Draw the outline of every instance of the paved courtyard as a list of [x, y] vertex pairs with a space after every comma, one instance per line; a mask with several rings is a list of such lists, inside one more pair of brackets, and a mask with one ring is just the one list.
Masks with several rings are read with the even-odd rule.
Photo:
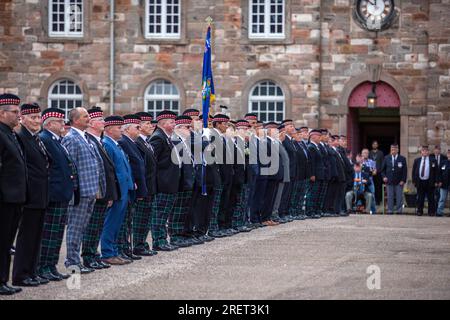
[[[22, 293], [7, 299], [450, 299], [450, 218], [441, 218], [406, 216], [373, 216], [361, 215], [344, 218], [328, 218], [317, 220], [297, 221], [276, 227], [259, 229], [252, 232], [214, 241], [208, 244], [165, 253], [136, 262], [131, 265], [115, 267], [105, 271], [98, 271], [81, 277], [80, 289], [68, 290], [66, 282], [54, 283], [34, 289], [25, 288]], [[380, 271], [380, 289], [368, 290], [367, 279], [378, 275], [366, 273], [369, 266]]]

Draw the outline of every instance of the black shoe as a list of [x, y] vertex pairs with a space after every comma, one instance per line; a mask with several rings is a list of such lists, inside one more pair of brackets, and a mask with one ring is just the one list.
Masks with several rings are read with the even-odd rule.
[[16, 292], [6, 285], [2, 284], [1, 286], [0, 284], [0, 296], [12, 295], [16, 293]]
[[182, 248], [193, 246], [191, 245], [193, 244], [186, 241], [182, 240], [177, 240], [170, 243], [171, 246], [176, 246]]
[[5, 286], [12, 291], [13, 291], [14, 294], [19, 293], [23, 291], [23, 289], [18, 287], [13, 287], [6, 284]]
[[321, 214], [314, 214], [313, 217], [313, 219], [320, 219], [321, 218]]
[[133, 258], [132, 260], [128, 255], [123, 254], [119, 254], [118, 257], [128, 263], [132, 263], [133, 262]]
[[35, 280], [31, 278], [28, 278], [23, 280], [17, 281], [13, 281], [13, 285], [15, 286], [24, 287], [36, 287], [40, 285], [39, 281]]
[[89, 268], [81, 264], [77, 265], [72, 265], [67, 267], [71, 274], [78, 273], [83, 274], [87, 274], [91, 273], [95, 271], [95, 269], [91, 268]]
[[140, 260], [143, 258], [140, 256], [136, 255], [131, 252], [125, 252], [124, 254], [130, 258], [132, 260]]
[[98, 262], [96, 263], [102, 267], [102, 269], [106, 269], [111, 268], [111, 265], [107, 263], [100, 260], [95, 261]]
[[205, 243], [205, 241], [197, 237], [193, 236], [190, 238], [189, 239], [192, 243], [194, 245], [200, 245]]
[[204, 235], [199, 239], [206, 242], [210, 242], [215, 240], [215, 238], [207, 234]]
[[64, 280], [71, 278], [69, 274], [64, 274], [59, 272], [56, 268], [57, 267], [52, 267], [54, 268], [50, 268], [52, 269], [50, 270], [52, 274], [63, 279]]
[[42, 273], [40, 273], [39, 277], [46, 279], [50, 281], [54, 281], [55, 282], [63, 280], [63, 278], [56, 275], [49, 271], [48, 272]]
[[248, 228], [245, 226], [240, 226], [242, 227], [238, 227], [239, 232], [250, 232], [253, 230], [249, 228]]
[[176, 250], [175, 247], [171, 246], [167, 244], [165, 244], [165, 245], [153, 247], [153, 250], [158, 251], [172, 251]]
[[155, 254], [151, 251], [146, 249], [134, 249], [133, 252], [134, 255], [148, 257], [148, 256], [152, 256]]
[[222, 233], [218, 231], [211, 231], [207, 234], [211, 237], [218, 238], [223, 238], [227, 236]]
[[94, 261], [86, 261], [82, 264], [87, 268], [93, 269], [98, 270], [104, 269], [103, 268], [98, 262]]
[[39, 276], [32, 277], [34, 278], [32, 279], [38, 282], [39, 282], [40, 285], [44, 285], [50, 283], [50, 280], [47, 279]]

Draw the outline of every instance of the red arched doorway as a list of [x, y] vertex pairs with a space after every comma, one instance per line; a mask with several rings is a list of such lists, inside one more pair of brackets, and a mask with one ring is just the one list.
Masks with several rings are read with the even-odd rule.
[[364, 148], [371, 148], [371, 144], [373, 140], [377, 140], [380, 144], [380, 148], [385, 154], [389, 153], [391, 143], [400, 144], [400, 116], [399, 112], [400, 104], [400, 99], [398, 94], [395, 89], [386, 82], [380, 81], [376, 83], [377, 107], [374, 109], [367, 109], [367, 95], [372, 89], [372, 83], [367, 81], [358, 85], [349, 96], [348, 103], [349, 110], [347, 127], [348, 145], [352, 150], [354, 155], [359, 152]]

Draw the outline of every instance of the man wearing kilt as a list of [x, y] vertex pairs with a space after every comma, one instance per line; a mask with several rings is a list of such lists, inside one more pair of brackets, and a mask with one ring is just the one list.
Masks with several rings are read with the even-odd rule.
[[168, 231], [170, 238], [170, 244], [179, 247], [187, 247], [192, 245], [195, 243], [187, 238], [185, 232], [185, 223], [191, 207], [194, 181], [194, 159], [192, 154], [191, 141], [191, 132], [192, 118], [184, 115], [176, 117], [175, 122], [175, 127], [172, 141], [179, 156], [182, 164], [180, 181], [175, 203], [172, 211], [169, 215], [168, 224]]
[[76, 168], [72, 161], [68, 152], [61, 144], [62, 139], [61, 134], [64, 128], [64, 119], [65, 115], [64, 111], [58, 108], [47, 108], [42, 112], [43, 130], [39, 135], [53, 161], [50, 163], [49, 186], [49, 203], [47, 207], [44, 222], [41, 250], [38, 269], [40, 277], [53, 281], [60, 281], [69, 277], [69, 275], [59, 273], [56, 267], [58, 263], [60, 251], [63, 239], [66, 222], [69, 203], [74, 197], [77, 186]]
[[152, 218], [151, 225], [153, 244], [153, 250], [160, 251], [170, 251], [178, 249], [178, 246], [170, 245], [167, 240], [167, 228], [166, 226], [168, 218], [174, 207], [179, 186], [182, 164], [177, 152], [172, 152], [174, 146], [171, 139], [175, 125], [176, 113], [167, 110], [163, 110], [157, 115], [158, 127], [151, 137], [150, 142], [154, 150], [157, 161], [157, 191], [152, 206]]
[[308, 153], [307, 146], [304, 142], [304, 137], [308, 135], [308, 127], [303, 127], [298, 130], [297, 135], [295, 139], [297, 143], [298, 159], [298, 172], [299, 190], [297, 199], [295, 203], [296, 205], [296, 209], [297, 219], [302, 220], [306, 218], [305, 213], [304, 207], [305, 203], [305, 196], [307, 192], [310, 170], [311, 165]]
[[[240, 189], [236, 196], [232, 219], [232, 228], [233, 228], [240, 232], [248, 232], [253, 230], [244, 225], [247, 211], [248, 209], [248, 199], [250, 190], [249, 185], [249, 175], [251, 171], [249, 167], [249, 150], [248, 143], [249, 139], [248, 130], [251, 126], [247, 120], [236, 120], [236, 132], [235, 143], [239, 151], [244, 158], [239, 160], [244, 162], [240, 165], [242, 170], [238, 174], [242, 175], [242, 184]], [[238, 154], [236, 154], [235, 160], [238, 160]]]
[[140, 132], [140, 126], [141, 120], [136, 114], [124, 115], [124, 124], [122, 127], [122, 136], [118, 143], [128, 157], [132, 173], [136, 188], [129, 200], [128, 211], [119, 233], [119, 251], [121, 259], [130, 261], [143, 259], [142, 257], [134, 254], [131, 247], [132, 243], [129, 238], [133, 236], [133, 226], [132, 226], [135, 215], [134, 210], [135, 212], [136, 201], [143, 201], [148, 195], [148, 191], [146, 181], [146, 174], [145, 161], [135, 142], [139, 138]]
[[148, 193], [147, 197], [136, 201], [135, 214], [133, 218], [133, 254], [140, 256], [151, 256], [157, 254], [157, 252], [150, 249], [150, 245], [147, 243], [147, 239], [151, 225], [151, 213], [152, 201], [156, 191], [156, 168], [157, 164], [153, 148], [149, 142], [150, 137], [153, 131], [152, 116], [146, 112], [140, 112], [136, 114], [141, 119], [140, 128], [140, 134], [136, 142], [136, 144], [141, 154], [145, 161], [146, 182]]
[[323, 188], [325, 176], [325, 171], [324, 160], [321, 152], [319, 148], [320, 138], [321, 140], [321, 134], [320, 130], [312, 130], [309, 134], [310, 138], [310, 142], [308, 145], [308, 149], [311, 161], [310, 183], [306, 200], [306, 214], [307, 218], [317, 219], [321, 217], [321, 204], [319, 200], [321, 192], [321, 188]]
[[289, 156], [284, 146], [283, 147], [283, 142], [286, 138], [285, 126], [281, 124], [278, 128], [278, 133], [279, 133], [277, 141], [280, 155], [280, 159], [282, 167], [282, 179], [278, 183], [276, 190], [276, 194], [272, 211], [272, 221], [276, 222], [280, 222], [279, 211], [282, 197], [285, 184], [290, 182], [289, 161]]
[[293, 121], [289, 119], [282, 120], [282, 123], [285, 127], [286, 137], [284, 141], [283, 140], [283, 145], [288, 154], [289, 158], [289, 162], [290, 182], [285, 183], [283, 193], [279, 210], [280, 222], [285, 223], [293, 220], [288, 216], [294, 212], [290, 209], [291, 200], [293, 197], [296, 198], [298, 193], [298, 183], [296, 186], [295, 182], [297, 177], [297, 161], [298, 163], [297, 148], [296, 141], [294, 140], [294, 136], [296, 132]]
[[96, 147], [102, 159], [105, 172], [106, 182], [106, 191], [104, 197], [96, 201], [93, 212], [91, 216], [90, 221], [83, 236], [82, 249], [82, 253], [83, 263], [86, 267], [94, 269], [105, 269], [111, 266], [100, 259], [100, 255], [97, 250], [98, 248], [107, 210], [116, 201], [120, 198], [120, 189], [113, 162], [108, 155], [102, 143], [102, 137], [105, 123], [104, 122], [103, 111], [97, 107], [93, 107], [88, 110], [90, 121], [86, 134], [91, 143]]

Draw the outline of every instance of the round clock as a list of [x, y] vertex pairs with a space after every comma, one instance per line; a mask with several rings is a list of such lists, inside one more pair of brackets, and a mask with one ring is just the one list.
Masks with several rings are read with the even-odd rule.
[[364, 28], [371, 31], [378, 31], [383, 30], [387, 28], [391, 25], [393, 21], [396, 16], [396, 10], [394, 0], [356, 0], [356, 3], [354, 13], [357, 22]]

